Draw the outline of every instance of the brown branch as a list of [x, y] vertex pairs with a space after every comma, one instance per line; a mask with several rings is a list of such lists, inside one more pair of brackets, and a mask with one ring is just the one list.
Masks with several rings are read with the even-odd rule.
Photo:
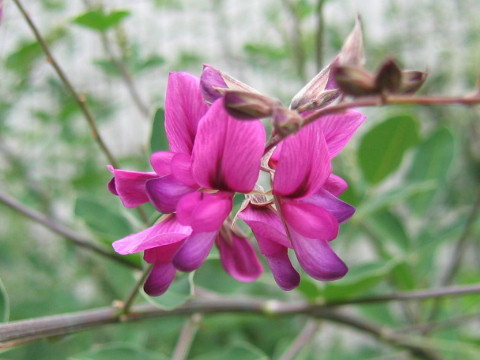
[[[352, 108], [367, 107], [389, 105], [448, 105], [453, 104], [471, 106], [476, 105], [480, 103], [480, 93], [473, 96], [422, 96], [400, 95], [390, 95], [374, 96], [360, 97], [348, 102], [343, 102], [335, 104], [316, 110], [304, 118], [300, 129], [326, 115], [342, 112]], [[264, 155], [280, 142], [287, 135], [275, 134], [269, 141], [265, 147]]]
[[144, 304], [133, 306], [128, 314], [123, 315], [121, 309], [108, 307], [67, 314], [11, 322], [0, 325], [0, 348], [6, 348], [21, 343], [29, 342], [48, 337], [67, 334], [115, 323], [133, 321], [155, 317], [175, 316], [179, 315], [231, 313], [254, 313], [279, 316], [300, 314], [313, 316], [348, 325], [360, 329], [364, 326], [370, 334], [375, 334], [384, 339], [394, 340], [393, 330], [387, 332], [387, 338], [383, 329], [379, 329], [376, 325], [363, 322], [337, 312], [335, 308], [348, 305], [363, 304], [397, 301], [407, 301], [449, 296], [457, 296], [480, 293], [480, 284], [476, 284], [394, 294], [333, 302], [322, 305], [311, 304], [302, 301], [288, 302], [251, 298], [232, 298], [221, 296], [210, 296], [205, 299], [195, 299], [173, 310], [163, 310], [149, 304]]
[[75, 245], [122, 264], [136, 269], [140, 269], [139, 266], [131, 262], [124, 257], [119, 256], [99, 245], [81, 236], [65, 227], [59, 223], [52, 220], [46, 217], [32, 209], [25, 206], [14, 199], [1, 192], [0, 193], [0, 202], [43, 226], [60, 235]]
[[412, 353], [425, 359], [438, 359], [431, 352], [428, 347], [424, 347], [421, 336], [413, 340], [405, 336], [395, 334], [392, 330], [383, 328], [358, 318], [343, 314], [328, 307], [309, 304], [305, 302], [290, 303], [267, 300], [260, 300], [252, 298], [236, 299], [223, 297], [218, 299], [200, 300], [193, 300], [173, 310], [167, 311], [150, 304], [143, 304], [132, 307], [132, 311], [127, 315], [120, 315], [117, 309], [109, 307], [66, 314], [0, 324], [0, 349], [18, 345], [48, 337], [63, 335], [115, 323], [135, 321], [156, 317], [164, 317], [184, 315], [190, 315], [198, 313], [207, 314], [238, 313], [254, 313], [262, 315], [277, 316], [304, 314], [313, 316], [357, 329], [368, 333], [380, 340], [408, 350]]

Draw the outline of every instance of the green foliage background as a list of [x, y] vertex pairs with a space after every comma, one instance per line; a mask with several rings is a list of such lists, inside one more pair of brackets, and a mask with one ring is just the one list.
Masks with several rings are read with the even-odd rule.
[[[165, 148], [161, 111], [168, 71], [189, 71], [200, 75], [203, 62], [211, 64], [286, 103], [317, 70], [332, 60], [352, 26], [357, 12], [362, 14], [367, 54], [367, 67], [373, 70], [388, 55], [393, 55], [407, 68], [428, 69], [430, 75], [422, 94], [466, 94], [474, 90], [480, 62], [480, 4], [476, 1], [383, 1], [333, 1], [294, 0], [258, 2], [167, 0], [133, 2], [119, 1], [101, 8], [87, 1], [44, 0], [25, 3], [57, 58], [91, 108], [99, 127], [124, 169], [147, 170], [149, 151]], [[343, 199], [358, 207], [355, 216], [343, 226], [333, 247], [351, 268], [346, 278], [326, 285], [304, 277], [298, 290], [286, 293], [277, 288], [268, 272], [253, 284], [239, 284], [225, 274], [215, 254], [193, 277], [179, 278], [167, 295], [151, 301], [170, 309], [191, 298], [191, 283], [222, 294], [262, 296], [276, 299], [337, 300], [439, 286], [468, 218], [480, 184], [479, 114], [476, 109], [457, 106], [391, 106], [364, 110], [369, 118], [334, 164], [335, 172], [348, 180], [350, 186]], [[107, 162], [93, 141], [79, 109], [58, 80], [12, 2], [4, 1], [4, 15], [0, 28], [1, 78], [0, 97], [0, 189], [23, 203], [109, 248], [112, 241], [144, 227], [136, 212], [126, 210], [105, 188], [109, 178]], [[16, 320], [98, 307], [126, 297], [136, 278], [130, 269], [76, 248], [6, 207], [0, 205], [0, 321]], [[1, 354], [0, 359], [65, 359], [78, 360], [125, 359], [169, 359], [184, 320], [180, 317], [113, 326], [22, 346]], [[188, 359], [279, 359], [308, 321], [305, 316], [274, 318], [234, 314], [203, 317]], [[403, 359], [409, 356], [363, 334], [326, 323], [294, 359]], [[442, 301], [436, 321], [472, 313], [473, 322], [432, 331], [431, 344], [446, 359], [476, 359], [480, 357], [479, 297], [471, 296]], [[434, 301], [356, 306], [350, 310], [376, 323], [400, 329], [428, 321]], [[459, 268], [452, 281], [456, 284], [479, 283], [480, 223], [475, 221]], [[318, 7], [322, 2], [324, 24], [319, 36]], [[149, 216], [156, 217], [151, 208], [145, 208]], [[144, 107], [134, 100], [134, 90]], [[140, 263], [140, 256], [133, 256], [131, 260]], [[321, 53], [315, 50], [322, 39]]]

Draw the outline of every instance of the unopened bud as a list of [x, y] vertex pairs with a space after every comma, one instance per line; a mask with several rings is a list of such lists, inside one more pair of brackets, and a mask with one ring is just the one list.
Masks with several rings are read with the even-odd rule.
[[224, 104], [226, 109], [229, 114], [239, 119], [243, 119], [247, 120], [271, 116], [273, 112], [274, 107], [279, 106], [279, 101], [261, 94], [241, 91], [228, 90], [224, 96]]
[[427, 76], [427, 72], [417, 71], [402, 71], [402, 83], [399, 92], [405, 94], [412, 94], [419, 90], [426, 80]]
[[371, 74], [364, 69], [359, 67], [347, 65], [339, 66], [334, 67], [334, 78], [338, 86], [342, 92], [348, 95], [361, 96], [370, 95], [376, 93], [375, 79]]
[[375, 86], [379, 92], [388, 92], [393, 93], [398, 92], [401, 87], [402, 83], [402, 73], [399, 67], [393, 59], [387, 59], [380, 67], [375, 78]]
[[258, 91], [243, 83], [236, 79], [209, 65], [204, 65], [200, 81], [200, 88], [204, 98], [207, 103], [213, 103], [217, 99], [221, 97], [226, 93], [221, 89], [239, 90], [247, 92], [260, 94]]
[[363, 37], [361, 20], [360, 16], [357, 16], [355, 25], [353, 29], [345, 41], [341, 50], [338, 56], [339, 65], [349, 65], [362, 67], [365, 63], [365, 58], [363, 41]]
[[295, 111], [293, 111], [284, 107], [276, 107], [273, 111], [273, 122], [276, 132], [283, 136], [286, 136], [295, 132], [299, 129], [303, 120], [301, 116]]

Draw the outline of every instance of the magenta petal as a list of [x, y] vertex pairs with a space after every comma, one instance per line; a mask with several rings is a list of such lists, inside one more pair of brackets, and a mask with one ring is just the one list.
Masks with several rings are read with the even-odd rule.
[[159, 177], [171, 174], [171, 163], [175, 153], [171, 152], [163, 151], [153, 153], [150, 157], [150, 162], [152, 167]]
[[247, 193], [253, 189], [258, 177], [265, 144], [265, 131], [261, 121], [240, 121], [228, 115], [223, 105], [223, 98], [214, 103], [199, 124], [193, 151], [193, 162], [192, 167], [193, 175], [198, 184], [206, 188]]
[[115, 241], [112, 245], [116, 252], [123, 255], [134, 253], [161, 246], [165, 246], [171, 244], [181, 241], [188, 237], [192, 231], [190, 227], [182, 225], [176, 220], [175, 216], [171, 216], [163, 221], [156, 224], [138, 233], [132, 234], [122, 239]]
[[281, 205], [281, 212], [288, 225], [304, 236], [311, 238], [319, 239], [327, 241], [333, 240], [338, 234], [338, 223], [335, 217], [330, 212], [323, 208], [310, 203], [290, 200], [285, 200]]
[[170, 147], [171, 152], [191, 154], [199, 120], [206, 112], [208, 108], [203, 99], [200, 89], [200, 85], [199, 78], [187, 73], [170, 73], [169, 76], [165, 104], [165, 128]]
[[177, 215], [180, 222], [193, 228], [197, 232], [207, 232], [219, 230], [232, 209], [232, 194], [220, 192], [214, 194], [198, 192], [194, 192], [183, 197], [178, 204], [177, 209]]
[[244, 221], [252, 230], [259, 244], [260, 249], [263, 254], [268, 255], [277, 252], [279, 248], [274, 246], [277, 244], [288, 248], [292, 247], [286, 233], [285, 229], [281, 220], [277, 213], [269, 207], [255, 207], [250, 205], [242, 211], [238, 213], [238, 217]]
[[300, 130], [297, 134], [287, 137], [283, 142], [276, 168], [273, 184], [273, 191], [275, 195], [287, 196], [291, 198], [297, 198], [310, 195], [320, 189], [331, 172], [331, 165], [326, 142], [321, 130], [316, 126], [308, 125]]
[[174, 156], [171, 163], [172, 174], [174, 178], [186, 185], [187, 185], [193, 188], [198, 188], [197, 184], [193, 177], [191, 169], [192, 164], [190, 155], [179, 153]]
[[301, 235], [292, 228], [289, 228], [295, 252], [298, 260], [301, 266], [305, 271], [307, 273], [315, 279], [327, 281], [339, 279], [347, 273], [348, 269], [344, 262], [338, 257], [332, 249], [327, 241], [309, 238]]
[[238, 281], [245, 282], [250, 282], [256, 280], [263, 272], [263, 268], [257, 257], [254, 249], [247, 239], [231, 234], [231, 238], [232, 242], [230, 243], [221, 237], [218, 238], [217, 244], [220, 254], [221, 262], [226, 272]]
[[349, 219], [355, 212], [355, 208], [339, 199], [332, 194], [322, 188], [320, 191], [306, 198], [302, 199], [302, 202], [307, 202], [313, 204], [326, 210], [332, 214], [336, 219], [340, 223], [341, 223]]
[[[113, 177], [108, 183], [107, 188], [108, 186], [109, 191], [113, 194], [118, 196], [118, 193], [116, 189], [115, 182], [115, 177]], [[113, 174], [115, 173], [115, 170], [112, 165], [107, 165], [107, 169]]]
[[182, 246], [175, 255], [173, 259], [173, 265], [179, 270], [186, 272], [194, 271], [200, 267], [206, 259], [213, 245], [215, 238], [217, 235], [218, 231], [214, 231], [212, 232], [192, 233], [186, 240]]
[[149, 201], [145, 188], [146, 182], [157, 177], [157, 173], [150, 173], [113, 169], [114, 177], [110, 182], [108, 186], [113, 193], [118, 195], [126, 208], [133, 208]]
[[174, 266], [170, 263], [165, 263], [159, 262], [155, 263], [144, 285], [144, 290], [148, 295], [153, 296], [159, 296], [166, 292], [168, 288], [173, 281], [176, 274], [176, 270]]
[[300, 276], [296, 270], [293, 267], [288, 256], [288, 249], [282, 246], [282, 249], [276, 253], [271, 255], [267, 256], [267, 262], [271, 270], [275, 280], [279, 287], [286, 291], [291, 290], [295, 288], [299, 285], [300, 281]]
[[146, 184], [146, 192], [149, 199], [157, 210], [162, 213], [172, 213], [176, 211], [176, 208], [179, 201], [183, 196], [196, 190], [195, 189], [183, 184], [170, 175], [162, 177], [150, 180]]
[[359, 112], [354, 110], [350, 110], [341, 114], [333, 114], [322, 117], [313, 123], [320, 127], [325, 137], [330, 155], [331, 158], [335, 157], [345, 146], [353, 135], [359, 126], [363, 123], [366, 118], [366, 116]]
[[323, 189], [329, 192], [335, 196], [338, 196], [342, 194], [348, 187], [348, 183], [342, 178], [334, 174], [330, 174], [330, 175], [327, 179], [323, 187]]

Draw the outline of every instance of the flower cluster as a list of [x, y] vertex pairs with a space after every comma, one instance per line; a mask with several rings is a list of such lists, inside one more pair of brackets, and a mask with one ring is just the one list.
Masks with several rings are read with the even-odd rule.
[[[301, 119], [314, 109], [325, 105], [341, 95], [332, 77], [331, 64], [307, 85], [293, 100], [290, 109], [210, 66], [205, 66], [201, 79], [187, 73], [170, 73], [165, 104], [165, 130], [171, 150], [153, 153], [150, 159], [153, 171], [148, 173], [109, 168], [114, 176], [109, 185], [110, 191], [119, 197], [127, 209], [149, 202], [163, 215], [154, 225], [138, 233], [130, 235], [113, 243], [116, 253], [127, 254], [144, 251], [144, 260], [154, 266], [143, 288], [149, 295], [158, 296], [164, 293], [175, 278], [177, 270], [188, 272], [198, 269], [206, 259], [213, 245], [217, 245], [224, 270], [238, 281], [254, 281], [262, 274], [263, 268], [257, 257], [255, 249], [235, 224], [232, 215], [241, 219], [250, 227], [278, 285], [286, 291], [295, 288], [300, 283], [300, 275], [290, 261], [288, 253], [291, 248], [299, 264], [307, 274], [318, 280], [335, 280], [345, 275], [347, 267], [331, 248], [329, 242], [337, 237], [339, 225], [353, 215], [354, 208], [337, 198], [347, 187], [346, 181], [332, 173], [331, 161], [342, 149], [366, 117], [354, 110], [325, 116], [306, 126], [301, 127]], [[257, 117], [273, 117], [275, 131], [286, 136], [274, 149], [265, 154], [266, 134], [263, 124]], [[359, 31], [356, 27], [334, 64], [346, 58], [351, 62], [359, 61], [362, 55], [361, 47], [351, 45], [358, 43]], [[270, 175], [271, 190], [265, 191], [257, 182], [261, 170]], [[237, 214], [232, 214], [233, 198], [236, 193], [245, 194], [245, 201]]]

